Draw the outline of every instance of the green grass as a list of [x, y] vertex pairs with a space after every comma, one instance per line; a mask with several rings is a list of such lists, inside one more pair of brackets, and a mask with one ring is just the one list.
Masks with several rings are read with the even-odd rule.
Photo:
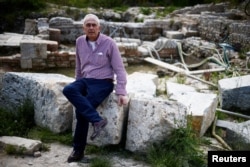
[[56, 134], [45, 128], [42, 128], [35, 125], [34, 116], [34, 108], [32, 100], [26, 99], [18, 108], [17, 106], [17, 111], [8, 111], [4, 108], [0, 108], [0, 118], [1, 122], [0, 127], [0, 136], [14, 136], [25, 137], [33, 139], [38, 139], [42, 141], [43, 142], [59, 142], [63, 144], [70, 145], [72, 144], [72, 132], [70, 131], [59, 134]]
[[45, 143], [59, 142], [59, 143], [71, 146], [72, 144], [72, 133], [73, 132], [69, 131], [63, 133], [57, 134], [52, 132], [48, 129], [39, 127], [36, 126], [29, 131], [28, 136], [29, 138], [36, 139], [40, 140]]
[[153, 144], [149, 150], [147, 157], [148, 163], [149, 163], [154, 167], [180, 167], [185, 166], [194, 167], [200, 167], [205, 166], [206, 163], [205, 158], [201, 151], [199, 149], [199, 145], [201, 142], [199, 138], [197, 137], [195, 133], [190, 127], [184, 128], [181, 128], [183, 127], [173, 130], [169, 138], [167, 138], [161, 142]]
[[34, 108], [32, 100], [26, 99], [20, 107], [17, 107], [17, 111], [7, 111], [6, 109], [0, 108], [0, 118], [1, 122], [0, 127], [0, 136], [17, 136], [26, 137], [30, 129], [35, 126], [34, 117]]
[[109, 159], [106, 157], [96, 157], [92, 159], [91, 162], [90, 167], [110, 167], [112, 163], [111, 163], [110, 159]]

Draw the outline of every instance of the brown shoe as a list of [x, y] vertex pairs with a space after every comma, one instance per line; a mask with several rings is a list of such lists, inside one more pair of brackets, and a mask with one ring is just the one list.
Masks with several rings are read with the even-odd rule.
[[68, 163], [80, 161], [83, 157], [83, 153], [79, 151], [73, 150], [69, 157], [68, 158], [67, 162], [68, 160]]
[[105, 126], [106, 126], [108, 122], [106, 118], [102, 120], [93, 124], [94, 130], [93, 134], [91, 135], [90, 139], [93, 140], [100, 135], [101, 130], [103, 130]]

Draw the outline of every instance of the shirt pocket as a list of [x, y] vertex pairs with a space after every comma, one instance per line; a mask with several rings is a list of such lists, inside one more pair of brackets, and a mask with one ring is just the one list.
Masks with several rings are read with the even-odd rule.
[[97, 65], [103, 65], [107, 64], [109, 60], [107, 55], [103, 54], [103, 52], [98, 52], [94, 54], [94, 56], [93, 63]]

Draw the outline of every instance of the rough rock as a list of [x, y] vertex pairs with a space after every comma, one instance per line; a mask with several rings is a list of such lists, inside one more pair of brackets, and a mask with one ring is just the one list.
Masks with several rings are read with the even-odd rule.
[[[87, 143], [91, 145], [102, 146], [114, 144], [119, 144], [124, 134], [123, 133], [126, 128], [125, 125], [126, 125], [128, 110], [127, 112], [127, 107], [123, 107], [118, 105], [117, 102], [117, 96], [115, 93], [111, 93], [103, 102], [100, 106], [98, 106], [97, 110], [100, 114], [101, 117], [107, 118], [108, 122], [108, 123], [104, 130], [100, 132], [100, 136], [95, 139], [94, 141], [90, 140], [90, 137], [93, 132], [93, 127], [91, 123], [90, 122], [89, 127]], [[72, 125], [72, 128], [74, 133], [76, 122], [75, 113], [74, 111], [73, 127]]]
[[131, 98], [129, 108], [128, 122], [127, 129], [126, 145], [126, 149], [133, 152], [145, 152], [152, 143], [166, 139], [173, 129], [180, 127], [186, 127], [186, 107], [176, 101], [172, 101], [154, 98], [149, 99], [135, 98]]
[[239, 112], [245, 113], [248, 115], [250, 115], [249, 110], [250, 112], [250, 102], [249, 104], [250, 98], [250, 75], [247, 75], [243, 76], [230, 78], [222, 79], [218, 81], [219, 97], [221, 108], [227, 110], [232, 111], [236, 110]]
[[137, 97], [155, 97], [156, 95], [156, 90], [158, 82], [158, 76], [154, 74], [150, 74], [138, 72], [134, 72], [134, 73], [128, 76], [127, 90], [128, 93]]
[[73, 110], [71, 105], [62, 93], [62, 90], [65, 85], [73, 81], [75, 79], [59, 74], [31, 73], [17, 72], [6, 72], [3, 77], [3, 87], [1, 91], [0, 98], [0, 102], [1, 106], [5, 106], [13, 110], [16, 107], [20, 106], [25, 99], [29, 98], [33, 101], [34, 105], [35, 119], [36, 124], [42, 127], [46, 127], [55, 133], [59, 133], [67, 130], [72, 127], [72, 115]]
[[35, 140], [18, 137], [12, 136], [1, 136], [0, 139], [0, 144], [2, 147], [13, 146], [15, 148], [16, 152], [18, 152], [22, 154], [30, 155], [34, 155], [35, 152], [40, 150], [42, 145], [42, 142], [38, 140]]
[[244, 122], [238, 123], [221, 120], [217, 120], [216, 126], [227, 129], [226, 130], [225, 141], [230, 145], [236, 150], [249, 150], [250, 148], [250, 120]]
[[187, 115], [191, 116], [191, 122], [192, 126], [194, 129], [199, 135], [199, 136], [203, 136], [207, 130], [211, 125], [214, 119], [216, 110], [218, 103], [218, 99], [216, 94], [208, 93], [202, 93], [196, 92], [194, 88], [190, 86], [175, 83], [169, 82], [167, 82], [167, 93], [170, 99], [175, 100], [181, 103], [185, 106], [187, 107]]

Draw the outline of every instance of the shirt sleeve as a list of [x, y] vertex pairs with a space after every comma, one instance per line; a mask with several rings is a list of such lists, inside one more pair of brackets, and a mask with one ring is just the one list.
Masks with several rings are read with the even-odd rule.
[[75, 68], [75, 76], [76, 80], [77, 80], [81, 78], [81, 66], [79, 54], [79, 48], [78, 50], [80, 41], [78, 38], [76, 41], [76, 52], [75, 65], [76, 63]]
[[127, 75], [123, 62], [121, 55], [117, 46], [115, 42], [113, 40], [111, 47], [111, 64], [113, 68], [114, 72], [116, 76], [116, 80], [117, 82], [115, 88], [115, 93], [118, 95], [127, 95], [126, 87], [127, 81]]

